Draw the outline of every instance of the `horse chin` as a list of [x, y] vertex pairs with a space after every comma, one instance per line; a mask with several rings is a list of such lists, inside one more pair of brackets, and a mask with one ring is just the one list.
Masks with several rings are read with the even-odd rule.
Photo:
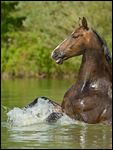
[[63, 64], [63, 58], [60, 58], [56, 60], [56, 63], [59, 64]]
[[62, 65], [60, 64], [64, 64], [62, 63], [70, 57], [65, 57], [67, 56], [60, 58], [59, 57], [56, 61], [56, 63]]

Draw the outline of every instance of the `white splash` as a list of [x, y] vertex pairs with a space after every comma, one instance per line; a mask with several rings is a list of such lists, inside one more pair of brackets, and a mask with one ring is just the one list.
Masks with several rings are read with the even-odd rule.
[[48, 103], [49, 101], [50, 100], [45, 100], [41, 98], [39, 98], [36, 104], [31, 107], [21, 109], [21, 108], [16, 107], [7, 113], [8, 117], [8, 122], [15, 126], [24, 126], [40, 122], [42, 122], [53, 112], [54, 108], [53, 104], [52, 103]]
[[63, 125], [76, 124], [80, 124], [80, 121], [77, 121], [76, 119], [76, 121], [65, 114], [63, 114], [63, 115], [57, 122], [58, 124]]
[[[37, 102], [32, 106], [25, 108], [25, 107], [21, 109], [21, 108], [16, 107], [11, 110], [7, 113], [8, 118], [8, 122], [11, 126], [15, 126], [16, 128], [16, 126], [20, 127], [25, 126], [36, 124], [43, 123], [45, 123], [48, 116], [53, 112], [54, 112], [55, 109], [53, 104], [49, 102], [48, 98], [47, 100], [46, 100], [42, 98], [38, 98]], [[57, 122], [61, 124], [71, 124], [76, 122], [76, 121], [72, 119], [65, 114], [63, 114], [63, 115], [60, 119], [59, 118]]]

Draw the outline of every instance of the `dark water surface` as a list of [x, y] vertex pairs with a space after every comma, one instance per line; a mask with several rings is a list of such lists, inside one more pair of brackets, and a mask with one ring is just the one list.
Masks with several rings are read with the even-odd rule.
[[97, 124], [95, 125], [79, 123], [80, 124], [52, 124], [40, 123], [32, 125], [21, 127], [12, 127], [7, 124], [7, 114], [6, 116], [7, 111], [13, 109], [14, 107], [18, 107], [21, 108], [27, 105], [31, 102], [37, 97], [41, 96], [45, 96], [59, 103], [60, 104], [63, 98], [65, 91], [74, 83], [71, 79], [71, 81], [67, 80], [63, 80], [39, 79], [41, 80], [33, 79], [21, 80], [17, 79], [19, 80], [8, 80], [2, 81], [1, 86], [1, 102], [2, 106], [1, 113], [1, 148], [4, 149], [16, 148], [21, 149], [21, 148], [30, 149], [36, 149], [40, 148], [55, 149], [55, 148], [60, 149], [60, 148], [69, 149], [110, 149], [112, 146], [112, 128], [109, 126], [101, 125]]

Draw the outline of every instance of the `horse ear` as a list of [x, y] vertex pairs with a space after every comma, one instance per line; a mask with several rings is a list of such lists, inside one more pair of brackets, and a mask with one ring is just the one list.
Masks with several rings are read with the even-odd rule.
[[86, 29], [88, 30], [88, 26], [87, 21], [85, 17], [83, 17], [82, 20], [82, 26]]
[[79, 19], [79, 26], [82, 26], [82, 20], [80, 16]]

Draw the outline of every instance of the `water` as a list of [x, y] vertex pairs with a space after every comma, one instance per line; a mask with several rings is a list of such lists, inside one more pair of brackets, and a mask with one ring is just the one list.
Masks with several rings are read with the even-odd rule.
[[[26, 115], [23, 121], [22, 118], [17, 119], [18, 123], [12, 126], [11, 124], [7, 123], [8, 115], [7, 117], [7, 112], [14, 109], [15, 107], [17, 115], [23, 116], [20, 114], [22, 113], [21, 108], [22, 108], [30, 103], [36, 98], [41, 96], [45, 96], [55, 101], [60, 104], [63, 98], [63, 96], [66, 90], [72, 85], [73, 81], [65, 80], [51, 80], [43, 79], [39, 80], [33, 79], [29, 79], [31, 80], [10, 80], [2, 81], [1, 86], [1, 102], [2, 106], [1, 117], [1, 148], [4, 149], [16, 148], [20, 149], [35, 148], [33, 149], [44, 148], [50, 149], [54, 148], [61, 149], [59, 148], [68, 149], [104, 149], [110, 149], [112, 146], [112, 128], [109, 126], [96, 124], [96, 125], [87, 124], [83, 123], [77, 121], [69, 120], [69, 118], [64, 117], [61, 119], [56, 123], [49, 124], [43, 121], [34, 122], [33, 124], [26, 124], [22, 125], [26, 118]], [[31, 116], [31, 119], [35, 119], [34, 117], [32, 118]]]

